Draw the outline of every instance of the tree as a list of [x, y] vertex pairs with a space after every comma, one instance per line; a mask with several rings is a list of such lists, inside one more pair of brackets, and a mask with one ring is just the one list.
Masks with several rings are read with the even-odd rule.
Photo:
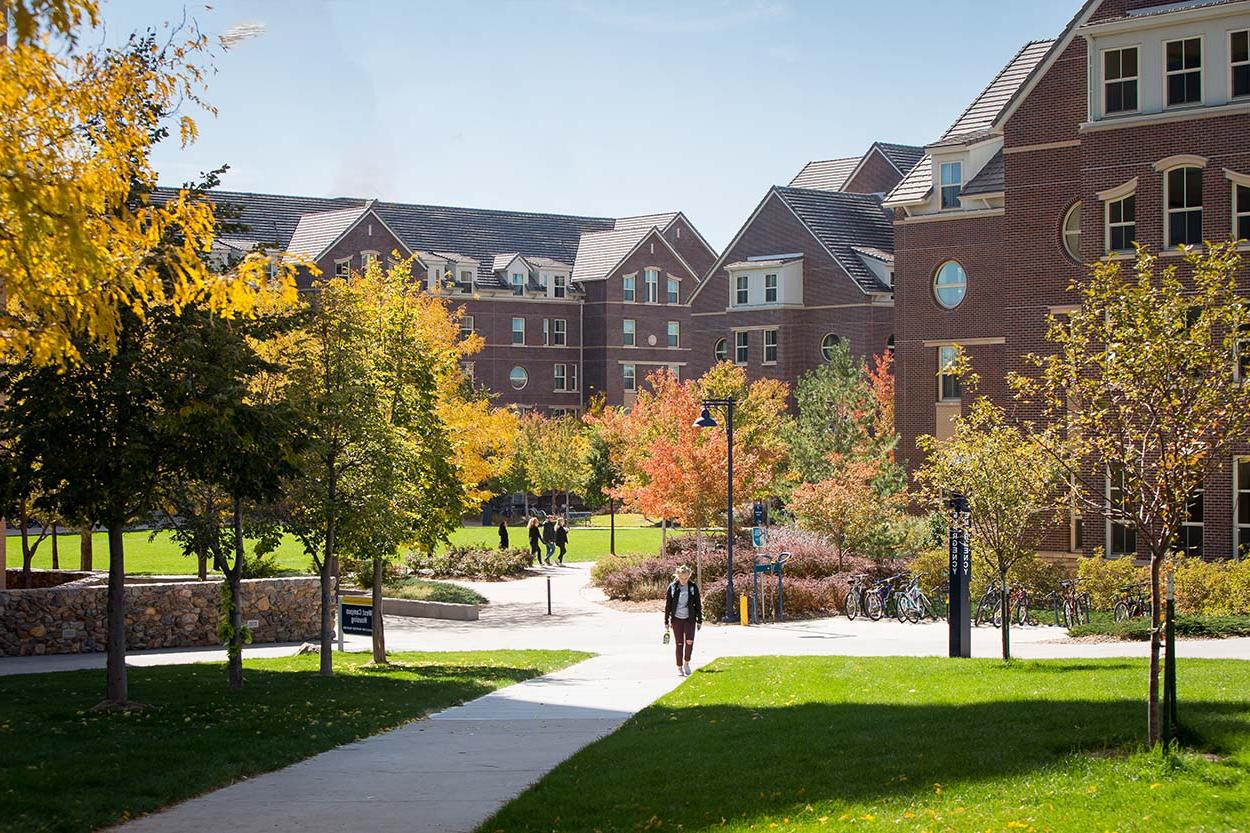
[[833, 452], [825, 459], [830, 475], [822, 481], [800, 484], [794, 491], [789, 505], [800, 527], [825, 535], [837, 547], [840, 567], [844, 555], [883, 559], [891, 556], [905, 544], [906, 529], [901, 528], [907, 501], [906, 492], [900, 487], [897, 466], [882, 454], [843, 453]]
[[590, 442], [584, 423], [575, 417], [548, 418], [533, 410], [520, 419], [518, 434], [519, 459], [524, 468], [526, 485], [539, 494], [551, 492], [550, 510], [553, 515], [556, 511], [556, 493], [580, 492], [590, 476], [588, 461]]
[[[1162, 599], [1160, 570], [1188, 513], [1189, 500], [1208, 472], [1230, 457], [1232, 444], [1250, 430], [1250, 387], [1238, 379], [1237, 364], [1245, 362], [1250, 310], [1236, 287], [1241, 258], [1231, 241], [1184, 253], [1184, 275], [1175, 263], [1159, 270], [1157, 257], [1140, 247], [1131, 271], [1118, 261], [1102, 261], [1072, 287], [1081, 304], [1071, 312], [1051, 320], [1047, 336], [1054, 352], [1030, 358], [1031, 369], [1009, 379], [1017, 397], [1037, 410], [1044, 423], [1064, 427], [1062, 445], [1041, 430], [1035, 433], [1075, 485], [1074, 496], [1087, 510], [1136, 529], [1137, 547], [1149, 555], [1152, 610], [1147, 736], [1152, 744], [1159, 739], [1158, 695]], [[1113, 477], [1123, 499], [1110, 506], [1104, 488]]]
[[1001, 593], [1003, 660], [1010, 660], [1010, 594], [1008, 578], [1014, 566], [1036, 555], [1043, 519], [1061, 504], [1066, 487], [1061, 464], [1048, 451], [1055, 438], [1044, 434], [1029, 434], [1008, 422], [1002, 408], [981, 397], [972, 403], [967, 414], [956, 419], [952, 436], [940, 441], [930, 435], [919, 438], [919, 447], [927, 456], [926, 463], [916, 474], [934, 508], [941, 510], [952, 491], [967, 498], [970, 512], [970, 533], [974, 540], [974, 551], [992, 564], [998, 575]]
[[[0, 283], [0, 359], [26, 358], [37, 365], [82, 361], [85, 347], [98, 345], [106, 352], [119, 351], [127, 314], [143, 321], [151, 310], [197, 304], [224, 316], [250, 313], [269, 281], [270, 260], [257, 252], [227, 273], [214, 273], [205, 261], [214, 235], [214, 207], [187, 188], [165, 201], [150, 198], [158, 176], [150, 163], [151, 152], [175, 123], [184, 146], [195, 140], [198, 131], [188, 105], [198, 105], [211, 112], [200, 96], [210, 57], [208, 38], [191, 28], [176, 28], [165, 43], [150, 34], [132, 38], [123, 49], [83, 48], [76, 37], [81, 26], [100, 23], [95, 0], [7, 0], [0, 4], [0, 159], [5, 160], [0, 182]], [[294, 297], [293, 263], [278, 268], [283, 293]], [[13, 40], [6, 47], [8, 11], [13, 14]]]

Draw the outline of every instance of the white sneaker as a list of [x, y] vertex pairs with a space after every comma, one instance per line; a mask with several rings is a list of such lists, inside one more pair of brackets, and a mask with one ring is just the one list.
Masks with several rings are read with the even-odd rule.
[[686, 662], [683, 669], [683, 675], [688, 676], [692, 674], [690, 663]]
[[678, 676], [683, 678], [687, 673], [684, 668], [679, 666], [677, 669]]

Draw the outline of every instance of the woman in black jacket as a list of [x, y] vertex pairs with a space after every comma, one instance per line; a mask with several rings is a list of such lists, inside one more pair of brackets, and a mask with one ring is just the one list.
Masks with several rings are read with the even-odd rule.
[[528, 522], [528, 537], [530, 550], [535, 559], [535, 563], [541, 563], [540, 531], [537, 517], [531, 517]]
[[568, 540], [568, 528], [567, 528], [565, 519], [562, 515], [558, 520], [555, 532], [555, 542], [558, 552], [557, 563], [562, 566], [564, 557], [566, 553]]
[[509, 535], [506, 518], [501, 520], [498, 527], [499, 541], [499, 547], [502, 551], [508, 549], [509, 545]]
[[666, 594], [665, 611], [665, 626], [666, 632], [671, 626], [675, 643], [676, 659], [679, 677], [691, 675], [690, 663], [696, 631], [701, 627], [702, 621], [701, 596], [698, 585], [690, 580], [691, 572], [689, 567], [682, 565], [675, 570], [674, 580], [669, 586]]

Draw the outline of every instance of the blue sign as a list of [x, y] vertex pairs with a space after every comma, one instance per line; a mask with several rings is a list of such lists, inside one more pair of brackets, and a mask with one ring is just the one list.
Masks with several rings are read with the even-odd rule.
[[753, 544], [756, 548], [760, 548], [764, 546], [766, 538], [766, 530], [759, 526], [752, 527], [752, 540]]
[[753, 521], [755, 526], [760, 526], [764, 524], [765, 518], [765, 511], [763, 502], [759, 501], [755, 501], [753, 505]]

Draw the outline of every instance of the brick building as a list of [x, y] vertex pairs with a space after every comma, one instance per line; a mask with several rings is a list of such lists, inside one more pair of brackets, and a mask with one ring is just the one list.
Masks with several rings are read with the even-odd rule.
[[777, 378], [793, 385], [802, 375], [822, 363], [835, 342], [846, 343], [854, 355], [871, 356], [891, 348], [893, 331], [893, 235], [889, 214], [881, 207], [884, 193], [898, 183], [922, 155], [921, 148], [877, 142], [861, 157], [811, 162], [787, 185], [770, 189], [721, 255], [716, 259], [691, 299], [693, 335], [692, 375], [700, 375], [720, 360], [744, 366], [752, 378]]
[[[212, 198], [236, 215], [240, 229], [218, 240], [223, 255], [243, 253], [260, 244], [305, 257], [329, 276], [362, 269], [369, 259], [389, 259], [394, 252], [415, 258], [417, 276], [429, 291], [443, 293], [465, 310], [464, 327], [481, 335], [486, 344], [468, 367], [477, 383], [496, 394], [498, 403], [559, 414], [580, 412], [592, 395], [602, 393], [610, 404], [627, 404], [649, 368], [664, 365], [680, 372], [689, 363], [689, 296], [716, 254], [681, 212], [614, 219], [417, 205], [348, 198], [314, 198], [218, 191]], [[312, 277], [301, 275], [301, 287], [309, 288]]]
[[[1046, 318], [1074, 302], [1067, 283], [1100, 257], [1130, 257], [1133, 241], [1140, 241], [1177, 263], [1179, 244], [1250, 237], [1250, 146], [1244, 138], [1250, 121], [1250, 1], [1232, 0], [1163, 3], [1152, 0], [1088, 0], [1056, 40], [1028, 43], [884, 201], [895, 210], [897, 388], [896, 415], [901, 436], [900, 455], [912, 468], [917, 464], [916, 437], [944, 433], [962, 406], [959, 384], [938, 371], [953, 344], [965, 346], [990, 395], [1004, 402], [1003, 374], [1022, 367], [1024, 354], [1045, 351]], [[1214, 462], [1182, 537], [1189, 552], [1223, 558], [1250, 547], [1250, 443], [1230, 459]], [[1135, 552], [1134, 532], [1100, 518], [1073, 514], [1068, 523], [1048, 530], [1043, 546], [1050, 551], [1088, 552], [1100, 546], [1112, 556]]]

